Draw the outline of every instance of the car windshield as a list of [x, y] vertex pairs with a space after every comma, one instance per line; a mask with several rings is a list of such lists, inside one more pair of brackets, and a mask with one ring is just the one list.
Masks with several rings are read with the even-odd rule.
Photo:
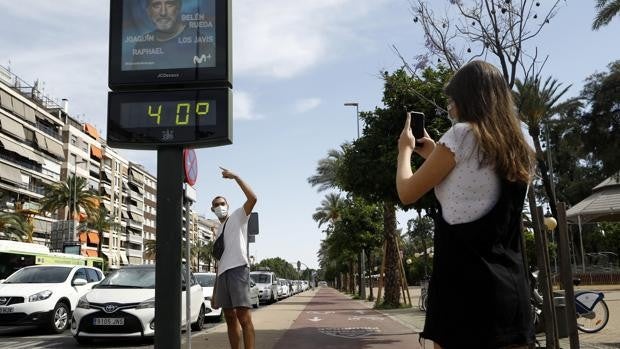
[[124, 269], [120, 269], [113, 272], [104, 279], [96, 288], [155, 288], [155, 268], [126, 268]]
[[213, 274], [194, 274], [195, 277], [199, 283], [202, 287], [213, 287], [215, 282], [215, 275]]
[[65, 281], [73, 268], [71, 267], [49, 266], [43, 267], [23, 268], [12, 275], [3, 282], [6, 284], [33, 283], [61, 283]]
[[270, 284], [271, 282], [271, 275], [269, 274], [251, 274], [250, 276], [252, 280], [256, 283], [265, 284]]

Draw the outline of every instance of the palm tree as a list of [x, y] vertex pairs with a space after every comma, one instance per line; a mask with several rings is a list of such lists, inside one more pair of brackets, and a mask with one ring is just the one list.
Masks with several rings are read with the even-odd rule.
[[210, 269], [210, 264], [212, 253], [212, 246], [213, 242], [209, 240], [206, 244], [201, 241], [197, 241], [191, 248], [192, 260], [194, 257], [197, 261], [197, 271], [200, 271], [200, 261], [208, 261], [208, 269]]
[[97, 247], [98, 256], [101, 257], [101, 251], [103, 239], [103, 234], [105, 231], [109, 232], [113, 230], [119, 231], [122, 229], [122, 225], [118, 223], [113, 219], [109, 216], [109, 212], [105, 206], [102, 203], [97, 210], [94, 215], [89, 215], [86, 224], [80, 227], [79, 231], [90, 230], [96, 230], [99, 237], [99, 243]]
[[27, 235], [28, 226], [27, 228], [27, 223], [23, 216], [15, 213], [9, 212], [0, 212], [0, 230], [4, 235], [4, 237], [13, 240], [23, 241]]
[[318, 191], [320, 192], [328, 189], [337, 187], [337, 171], [339, 164], [343, 158], [344, 152], [341, 150], [329, 149], [327, 157], [318, 161], [318, 165], [316, 170], [316, 174], [308, 178], [308, 181], [313, 187], [318, 186]]
[[80, 212], [80, 209], [84, 210], [89, 217], [96, 216], [99, 206], [99, 196], [93, 191], [88, 188], [88, 184], [86, 179], [82, 177], [78, 177], [74, 176], [66, 177], [65, 181], [54, 183], [45, 187], [45, 196], [40, 200], [41, 207], [41, 211], [52, 213], [63, 208], [68, 208], [66, 217], [67, 221], [74, 217], [76, 212]]
[[316, 208], [315, 212], [312, 216], [313, 219], [318, 222], [319, 227], [326, 223], [332, 223], [336, 221], [339, 217], [342, 211], [343, 207], [345, 203], [343, 198], [338, 194], [334, 193], [330, 193], [326, 195], [325, 199], [321, 201], [321, 206]]
[[527, 78], [524, 82], [517, 80], [515, 84], [516, 88], [515, 95], [515, 100], [521, 117], [528, 127], [528, 131], [534, 142], [535, 149], [538, 166], [542, 175], [543, 184], [548, 197], [553, 216], [557, 218], [557, 212], [547, 166], [540, 142], [541, 127], [543, 123], [548, 121], [551, 116], [555, 114], [559, 106], [555, 105], [571, 86], [570, 85], [560, 91], [561, 83], [549, 76], [541, 86], [541, 80], [539, 75]]
[[156, 255], [156, 240], [152, 239], [154, 240], [144, 240], [144, 258], [149, 259], [155, 259]]
[[592, 27], [593, 30], [597, 30], [606, 25], [611, 21], [613, 17], [614, 17], [620, 13], [620, 0], [597, 0], [596, 7], [597, 13], [593, 22]]

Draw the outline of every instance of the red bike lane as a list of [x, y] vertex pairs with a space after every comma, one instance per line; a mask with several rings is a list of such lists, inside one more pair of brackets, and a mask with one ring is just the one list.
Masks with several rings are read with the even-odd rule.
[[291, 326], [275, 345], [273, 349], [346, 349], [350, 348], [361, 349], [405, 349], [412, 349], [421, 348], [418, 339], [418, 334], [409, 328], [387, 316], [364, 306], [361, 302], [353, 300], [330, 288], [321, 288]]

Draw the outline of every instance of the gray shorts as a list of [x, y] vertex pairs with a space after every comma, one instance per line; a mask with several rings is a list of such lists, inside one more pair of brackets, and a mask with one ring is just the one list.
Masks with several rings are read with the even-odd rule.
[[250, 296], [249, 268], [244, 265], [227, 270], [217, 277], [216, 292], [216, 302], [218, 306], [224, 309], [239, 308], [237, 307], [251, 308]]

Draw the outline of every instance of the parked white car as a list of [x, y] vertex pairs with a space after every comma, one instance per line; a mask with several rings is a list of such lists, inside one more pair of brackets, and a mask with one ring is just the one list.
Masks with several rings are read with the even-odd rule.
[[198, 282], [202, 286], [203, 294], [203, 300], [205, 307], [205, 318], [218, 322], [222, 320], [222, 309], [213, 309], [211, 306], [211, 300], [213, 293], [213, 289], [216, 277], [216, 274], [211, 272], [201, 272], [194, 274]]
[[276, 276], [273, 272], [265, 271], [254, 271], [250, 272], [250, 276], [251, 280], [255, 282], [258, 288], [259, 292], [259, 298], [260, 302], [269, 303], [275, 303], [278, 299], [278, 284]]
[[100, 269], [86, 266], [62, 265], [37, 265], [22, 268], [11, 275], [0, 284], [0, 325], [36, 325], [46, 328], [55, 333], [61, 333], [67, 328], [72, 313], [75, 309], [81, 296], [90, 291], [92, 287], [103, 279], [103, 274]]
[[257, 284], [251, 279], [250, 280], [250, 301], [254, 309], [255, 308], [259, 308], [260, 301], [259, 294], [259, 288]]
[[291, 289], [289, 283], [289, 281], [285, 279], [279, 279], [278, 281], [281, 288], [281, 292], [280, 297], [283, 298], [289, 297], [291, 294]]
[[[137, 265], [124, 267], [113, 272], [94, 288], [80, 299], [71, 322], [71, 332], [78, 343], [83, 344], [89, 343], [98, 338], [148, 338], [154, 336], [155, 328], [155, 265]], [[191, 324], [192, 329], [199, 331], [203, 327], [205, 311], [202, 288], [192, 274], [189, 283], [191, 310], [191, 319], [196, 319]], [[185, 273], [180, 270], [182, 276], [183, 288], [181, 295], [182, 304], [181, 327], [185, 326]]]

